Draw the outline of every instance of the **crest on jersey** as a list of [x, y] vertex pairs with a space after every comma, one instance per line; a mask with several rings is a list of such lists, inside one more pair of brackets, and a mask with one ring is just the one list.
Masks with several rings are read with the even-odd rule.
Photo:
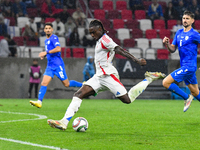
[[189, 38], [189, 36], [187, 36], [186, 35], [185, 40], [188, 40]]
[[47, 44], [50, 44], [50, 40], [48, 40]]

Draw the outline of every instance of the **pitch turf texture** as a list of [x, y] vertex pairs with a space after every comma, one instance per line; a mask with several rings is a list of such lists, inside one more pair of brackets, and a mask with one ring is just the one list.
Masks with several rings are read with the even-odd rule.
[[[61, 119], [71, 101], [72, 100], [59, 100], [45, 99], [41, 109], [36, 108], [29, 105], [29, 100], [23, 99], [0, 99], [0, 150], [43, 150], [60, 148], [58, 149], [79, 150], [200, 150], [200, 103], [195, 100], [188, 111], [184, 113], [183, 110], [183, 100], [137, 100], [130, 104], [124, 104], [118, 100], [93, 100], [91, 99], [83, 100], [81, 107], [69, 123], [67, 131], [61, 131], [50, 127], [47, 123], [47, 119]], [[72, 120], [80, 116], [86, 118], [89, 123], [89, 128], [85, 133], [75, 132], [72, 127]], [[31, 115], [28, 113], [48, 116], [46, 119], [34, 120], [27, 121], [23, 119], [35, 119], [39, 117]], [[37, 145], [31, 145], [30, 143], [35, 144]], [[17, 114], [10, 114], [14, 112]], [[15, 142], [11, 140], [17, 140]], [[45, 145], [46, 147], [41, 147]]]

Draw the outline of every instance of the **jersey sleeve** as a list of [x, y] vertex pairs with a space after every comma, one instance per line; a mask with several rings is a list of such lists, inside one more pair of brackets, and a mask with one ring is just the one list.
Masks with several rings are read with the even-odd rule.
[[52, 38], [52, 42], [55, 47], [60, 46], [60, 44], [59, 40], [57, 36], [55, 36]]
[[193, 34], [193, 40], [199, 43], [200, 43], [200, 34], [198, 32], [195, 34]]
[[110, 51], [114, 51], [114, 49], [117, 45], [118, 46], [111, 38], [105, 35], [102, 37], [102, 47], [106, 47], [104, 48]]

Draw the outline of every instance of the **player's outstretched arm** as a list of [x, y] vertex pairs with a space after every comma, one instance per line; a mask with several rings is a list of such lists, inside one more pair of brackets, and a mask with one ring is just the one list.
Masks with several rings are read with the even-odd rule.
[[169, 51], [171, 53], [175, 52], [176, 48], [175, 45], [171, 44], [170, 45], [170, 41], [168, 37], [164, 37], [163, 40], [163, 42]]
[[122, 48], [120, 46], [116, 46], [114, 50], [116, 53], [121, 55], [127, 58], [132, 60], [140, 65], [143, 65], [141, 66], [146, 65], [146, 60], [142, 58], [139, 59], [134, 56], [127, 51], [126, 51]]

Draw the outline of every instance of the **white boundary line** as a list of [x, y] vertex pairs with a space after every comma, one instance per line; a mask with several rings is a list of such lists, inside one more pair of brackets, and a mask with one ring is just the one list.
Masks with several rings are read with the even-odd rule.
[[[50, 149], [59, 150], [69, 150], [67, 149], [57, 147], [44, 145], [32, 143], [24, 141], [17, 140], [11, 139], [0, 137], [0, 141], [1, 140], [17, 143], [27, 145], [38, 147], [46, 148]], [[43, 115], [28, 113], [12, 112], [0, 111], [0, 113], [6, 113], [13, 114], [28, 115], [36, 116], [39, 118], [29, 119], [24, 119], [14, 120], [4, 121], [0, 121], [0, 123], [14, 122], [21, 121], [27, 121], [34, 120], [45, 119], [48, 117], [44, 115]]]
[[39, 118], [29, 119], [24, 119], [14, 120], [4, 121], [0, 121], [0, 123], [14, 122], [21, 121], [27, 121], [34, 120], [45, 119], [48, 117], [44, 115], [43, 115], [28, 113], [24, 113], [16, 112], [12, 112], [0, 111], [0, 113], [5, 113], [14, 114], [27, 115], [37, 116]]
[[69, 149], [65, 149], [57, 147], [44, 145], [32, 143], [18, 140], [4, 138], [0, 137], [0, 141], [1, 140], [12, 142], [21, 144], [34, 146], [39, 147], [51, 149], [58, 150], [67, 150]]

